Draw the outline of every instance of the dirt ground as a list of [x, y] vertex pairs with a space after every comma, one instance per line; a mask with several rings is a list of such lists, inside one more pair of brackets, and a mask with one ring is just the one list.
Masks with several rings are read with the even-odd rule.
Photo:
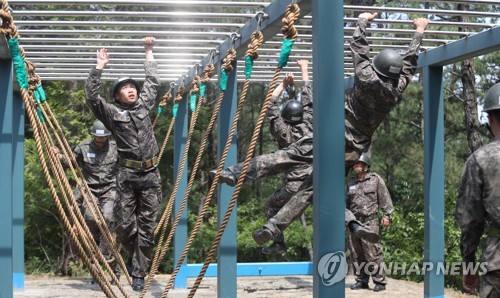
[[[261, 277], [238, 277], [237, 297], [260, 298], [268, 297], [279, 298], [286, 298], [313, 297], [312, 275], [303, 276]], [[24, 290], [14, 292], [14, 298], [51, 297], [79, 297], [83, 298], [90, 297], [105, 297], [98, 285], [88, 285], [89, 279], [43, 277], [33, 277], [27, 276]], [[424, 297], [423, 284], [399, 280], [388, 279], [387, 291], [376, 293], [371, 290], [350, 290], [349, 286], [354, 283], [354, 277], [350, 275], [346, 279], [346, 297], [350, 298], [359, 297], [365, 298], [394, 297]], [[204, 278], [194, 297], [216, 297], [217, 289], [217, 278]], [[155, 277], [149, 292], [145, 297], [159, 297], [169, 277], [168, 275], [160, 275]], [[170, 290], [168, 297], [187, 297], [190, 288]], [[474, 297], [449, 290], [445, 290], [445, 297], [456, 298]], [[138, 297], [139, 293], [133, 292], [122, 276], [122, 284], [130, 297]], [[123, 296], [115, 285], [114, 289], [119, 298]], [[188, 280], [188, 288], [194, 283], [194, 278]]]

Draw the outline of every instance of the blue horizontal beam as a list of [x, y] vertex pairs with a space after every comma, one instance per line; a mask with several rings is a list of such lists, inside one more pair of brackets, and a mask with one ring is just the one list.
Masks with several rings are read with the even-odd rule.
[[[272, 262], [268, 263], [237, 263], [237, 277], [246, 276], [278, 276], [301, 275], [311, 275], [313, 272], [313, 262]], [[202, 267], [202, 264], [187, 264], [187, 277], [197, 277]], [[217, 264], [210, 264], [205, 275], [207, 277], [217, 277]]]
[[[311, 0], [274, 0], [262, 11], [269, 17], [260, 23], [260, 29], [263, 35], [264, 42], [270, 39], [280, 32], [282, 24], [282, 19], [289, 4], [293, 2], [299, 4], [301, 13], [301, 18], [306, 15], [310, 14], [312, 10], [312, 4]], [[256, 31], [258, 23], [257, 17], [255, 17], [250, 20], [236, 32], [241, 37], [235, 42], [234, 47], [237, 53], [237, 58], [241, 58], [247, 50], [248, 44], [250, 43], [252, 34]], [[232, 47], [232, 40], [230, 37], [216, 48], [219, 53], [214, 61], [215, 65], [217, 61], [222, 61], [226, 53]], [[184, 76], [184, 83], [190, 82], [195, 75], [196, 67], [193, 66]], [[202, 68], [210, 62], [211, 54], [209, 54], [198, 63]], [[183, 82], [180, 78], [176, 83], [177, 85], [181, 85]]]

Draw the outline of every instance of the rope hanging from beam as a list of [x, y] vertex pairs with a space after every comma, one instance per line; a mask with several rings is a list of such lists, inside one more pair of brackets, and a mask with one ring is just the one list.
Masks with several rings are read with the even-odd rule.
[[[246, 177], [246, 175], [240, 175], [234, 189], [231, 199], [212, 246], [207, 256], [199, 274], [188, 296], [193, 298], [207, 270], [210, 263], [215, 255], [216, 251], [226, 227], [240, 192]], [[288, 56], [285, 54], [281, 56], [268, 92], [264, 101], [255, 127], [252, 136], [250, 143], [243, 165], [241, 172], [246, 173], [251, 159], [254, 153], [258, 138], [265, 118], [265, 114], [273, 92], [276, 87], [281, 69], [287, 64]], [[292, 46], [297, 36], [297, 31], [294, 26], [294, 23], [299, 19], [300, 11], [298, 4], [294, 3], [287, 7], [283, 21], [282, 32], [285, 37], [283, 44], [284, 47]], [[222, 168], [218, 168], [219, 175]], [[289, 50], [284, 48], [283, 53]]]
[[[50, 132], [54, 133], [57, 140], [66, 153], [67, 142], [63, 135], [59, 137], [58, 132], [62, 132], [58, 123], [46, 101], [45, 93], [41, 85], [40, 78], [35, 72], [35, 65], [25, 59], [24, 49], [18, 45], [18, 32], [12, 20], [8, 3], [2, 0], [2, 9], [0, 13], [2, 20], [2, 27], [1, 32], [7, 38], [14, 64], [14, 69], [26, 110], [34, 131], [35, 141], [44, 176], [63, 222], [84, 261], [88, 267], [92, 275], [108, 297], [116, 297], [107, 278], [101, 279], [105, 274], [98, 262], [102, 263], [125, 297], [128, 297], [94, 240], [77, 205], [72, 189], [59, 159], [51, 153], [47, 153], [49, 148], [54, 146]], [[104, 221], [101, 220], [100, 230], [103, 235], [108, 236], [108, 245], [118, 258], [122, 259], [114, 250], [114, 244], [110, 233]], [[51, 177], [56, 177], [57, 184], [67, 206], [65, 211]], [[72, 221], [77, 230], [75, 233], [65, 212], [69, 212]], [[97, 204], [93, 204], [102, 220], [103, 219]], [[77, 166], [79, 176], [72, 170], [76, 177], [81, 177], [81, 172]], [[65, 155], [74, 158], [70, 149], [70, 154]], [[47, 165], [47, 160], [50, 166], [51, 174]], [[86, 200], [88, 206], [93, 206], [87, 202], [94, 200]], [[94, 218], [97, 219], [97, 215], [93, 213]], [[51, 131], [46, 125], [50, 125]], [[90, 259], [87, 254], [91, 255]]]

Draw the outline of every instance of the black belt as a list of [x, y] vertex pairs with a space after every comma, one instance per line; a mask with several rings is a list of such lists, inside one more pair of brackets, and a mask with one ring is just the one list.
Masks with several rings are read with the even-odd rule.
[[131, 160], [119, 157], [119, 163], [125, 167], [137, 170], [148, 170], [153, 168], [157, 166], [159, 162], [159, 158], [157, 154], [156, 156], [152, 157], [152, 158], [145, 161], [139, 161]]

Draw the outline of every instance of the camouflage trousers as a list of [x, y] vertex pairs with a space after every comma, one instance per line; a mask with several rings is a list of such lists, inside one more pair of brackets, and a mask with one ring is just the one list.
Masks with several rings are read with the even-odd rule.
[[[368, 283], [370, 275], [376, 284], [386, 284], [386, 274], [381, 265], [383, 262], [382, 247], [380, 242], [375, 243], [371, 243], [364, 239], [356, 237], [353, 233], [349, 232], [349, 247], [352, 253], [354, 263], [354, 269], [356, 277], [356, 281]], [[378, 218], [370, 220], [363, 223], [366, 228], [378, 234], [379, 232], [379, 225]]]
[[[279, 174], [288, 172], [298, 168], [303, 168], [312, 165], [313, 150], [312, 138], [310, 142], [294, 143], [288, 147], [268, 154], [257, 156], [251, 159], [246, 172], [246, 178], [254, 180]], [[226, 169], [239, 178], [243, 167], [243, 163], [239, 163]]]
[[138, 172], [132, 171], [124, 167], [120, 167], [117, 176], [117, 183], [118, 197], [114, 207], [117, 238], [122, 245], [125, 253], [131, 258], [132, 269], [131, 276], [142, 278], [146, 276], [150, 266], [154, 242], [154, 231], [157, 225], [157, 219], [162, 199], [160, 174], [158, 169], [147, 172]]
[[481, 279], [480, 296], [482, 298], [500, 298], [500, 270], [496, 270], [494, 271], [490, 271], [485, 274]]
[[[287, 181], [284, 187], [280, 189], [267, 198], [266, 207], [266, 215], [268, 219], [269, 219], [275, 216], [289, 200], [297, 191], [301, 185], [302, 185], [303, 181], [298, 180], [296, 181]], [[274, 236], [274, 242], [280, 242], [284, 243], [285, 239], [283, 233], [278, 233], [280, 234]]]
[[[116, 273], [119, 270], [118, 265], [107, 240], [105, 236], [101, 234], [99, 227], [99, 219], [97, 213], [94, 208], [94, 206], [88, 206], [85, 202], [78, 186], [76, 187], [74, 192], [75, 198], [77, 202], [82, 202], [83, 210], [84, 214], [83, 215], [86, 223], [94, 240], [98, 246], [100, 251], [107, 260], [115, 260], [109, 264]], [[114, 221], [113, 212], [115, 199], [117, 194], [116, 187], [107, 187], [103, 190], [90, 187], [93, 195], [97, 200], [97, 204], [106, 224], [113, 236], [114, 232]]]

